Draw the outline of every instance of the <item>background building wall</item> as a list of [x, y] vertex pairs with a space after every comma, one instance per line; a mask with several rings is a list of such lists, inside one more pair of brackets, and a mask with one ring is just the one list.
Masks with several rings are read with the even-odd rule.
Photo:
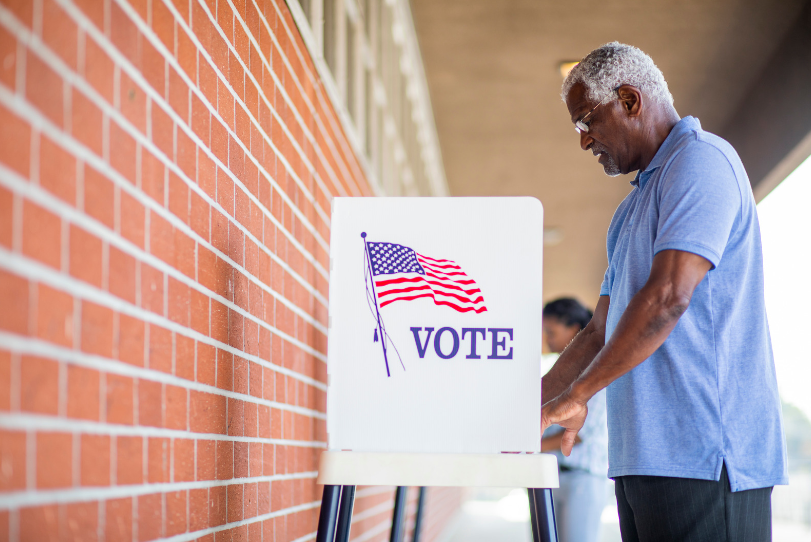
[[[326, 446], [325, 398], [330, 199], [334, 196], [369, 196], [376, 193], [353, 146], [284, 2], [265, 0], [1, 0], [0, 5], [0, 463], [0, 540], [243, 540], [313, 540], [321, 492], [315, 482], [318, 454]], [[353, 533], [355, 540], [387, 540], [393, 488], [360, 488]], [[430, 491], [427, 541], [434, 538], [458, 505], [458, 490]]]

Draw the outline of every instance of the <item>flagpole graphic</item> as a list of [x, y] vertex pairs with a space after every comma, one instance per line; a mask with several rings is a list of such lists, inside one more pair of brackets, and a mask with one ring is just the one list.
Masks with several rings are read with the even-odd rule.
[[375, 307], [378, 327], [376, 331], [379, 331], [380, 340], [382, 347], [386, 369], [387, 377], [391, 377], [387, 356], [386, 342], [381, 321], [377, 299], [375, 291], [374, 281], [371, 263], [369, 255], [368, 246], [366, 239], [366, 232], [362, 232], [361, 235], [364, 241], [365, 260], [369, 271], [369, 282], [371, 282], [372, 291]]

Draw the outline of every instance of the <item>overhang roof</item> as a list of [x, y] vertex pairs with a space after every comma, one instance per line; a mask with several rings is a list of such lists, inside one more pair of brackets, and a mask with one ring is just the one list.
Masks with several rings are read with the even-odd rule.
[[560, 61], [577, 60], [602, 43], [615, 40], [636, 45], [653, 57], [669, 83], [679, 114], [699, 117], [704, 128], [722, 135], [768, 69], [808, 3], [804, 0], [757, 1], [753, 0], [685, 0], [681, 1], [611, 0], [600, 2], [533, 0], [412, 0], [413, 15], [427, 78], [448, 182], [453, 196], [532, 195], [544, 202], [546, 227], [558, 228], [563, 241], [545, 249], [544, 290], [546, 299], [569, 293], [594, 306], [606, 265], [605, 233], [613, 211], [630, 189], [630, 177], [607, 178], [593, 156], [581, 150], [564, 104], [560, 99]]

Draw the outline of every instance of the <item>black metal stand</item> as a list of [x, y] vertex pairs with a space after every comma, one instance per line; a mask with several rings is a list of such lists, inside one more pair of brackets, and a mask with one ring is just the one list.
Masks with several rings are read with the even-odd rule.
[[390, 538], [390, 542], [402, 542], [404, 525], [405, 512], [407, 500], [407, 487], [403, 486], [398, 486], [395, 495], [395, 500]]
[[530, 519], [532, 530], [533, 542], [558, 542], [554, 512], [554, 507], [551, 489], [545, 488], [528, 488], [528, 492], [530, 511]]
[[[356, 486], [325, 485], [321, 504], [316, 542], [348, 542], [349, 538]], [[558, 542], [551, 489], [529, 488], [528, 491], [533, 542]], [[395, 496], [390, 542], [403, 542], [403, 534], [408, 487], [398, 485]], [[419, 542], [425, 503], [425, 487], [421, 487], [419, 493], [412, 542]]]
[[348, 542], [350, 534], [351, 522], [356, 486], [342, 486], [338, 516], [337, 530], [336, 535], [335, 542]]
[[412, 538], [412, 542], [419, 542], [421, 529], [425, 498], [426, 491], [426, 487], [420, 487], [414, 525]]
[[316, 542], [333, 542], [335, 537], [335, 532], [340, 496], [340, 492], [341, 486], [333, 485], [325, 485], [324, 488], [317, 532]]

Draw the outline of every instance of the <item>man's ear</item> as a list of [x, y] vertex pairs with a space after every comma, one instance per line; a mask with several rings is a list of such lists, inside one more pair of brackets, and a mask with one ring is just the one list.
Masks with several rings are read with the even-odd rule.
[[620, 86], [617, 90], [619, 99], [622, 104], [624, 112], [631, 117], [636, 117], [640, 115], [643, 105], [643, 97], [641, 92], [634, 86], [625, 84]]

